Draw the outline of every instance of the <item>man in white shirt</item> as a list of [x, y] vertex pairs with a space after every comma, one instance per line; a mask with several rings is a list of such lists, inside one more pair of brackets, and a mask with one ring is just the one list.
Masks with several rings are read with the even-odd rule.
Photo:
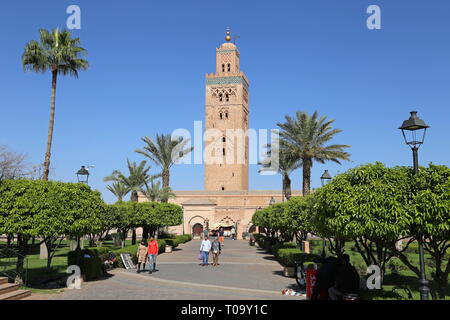
[[206, 266], [209, 265], [208, 261], [209, 253], [211, 249], [211, 243], [207, 235], [202, 241], [201, 244], [200, 248], [200, 252], [202, 255], [202, 266]]

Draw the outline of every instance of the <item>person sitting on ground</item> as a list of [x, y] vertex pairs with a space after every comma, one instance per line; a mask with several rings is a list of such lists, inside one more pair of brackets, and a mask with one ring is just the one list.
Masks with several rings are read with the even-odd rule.
[[328, 300], [328, 290], [334, 285], [336, 278], [338, 272], [341, 266], [341, 262], [338, 258], [330, 256], [325, 258], [326, 259], [321, 260], [322, 266], [318, 270], [316, 277], [316, 281], [312, 293], [311, 300]]
[[142, 240], [137, 250], [137, 254], [136, 255], [138, 259], [137, 272], [138, 273], [140, 273], [140, 267], [142, 263], [143, 265], [143, 270], [145, 269], [146, 261], [147, 261], [148, 251], [145, 240]]
[[357, 271], [350, 263], [350, 258], [348, 254], [343, 254], [341, 260], [342, 258], [342, 264], [336, 277], [335, 285], [328, 290], [329, 296], [331, 300], [341, 300], [345, 294], [359, 294], [360, 279], [359, 275]]

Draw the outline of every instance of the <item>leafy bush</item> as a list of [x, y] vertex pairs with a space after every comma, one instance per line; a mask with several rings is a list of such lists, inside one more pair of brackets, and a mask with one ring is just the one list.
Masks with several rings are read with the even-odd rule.
[[124, 246], [126, 247], [114, 251], [112, 252], [116, 255], [117, 263], [117, 267], [124, 268], [125, 268], [123, 264], [122, 258], [119, 256], [122, 254], [130, 254], [132, 258], [133, 263], [137, 264], [137, 257], [136, 255], [139, 244], [135, 244], [137, 245]]
[[320, 256], [313, 254], [308, 254], [301, 251], [300, 249], [296, 248], [284, 248], [278, 250], [278, 257], [277, 259], [280, 263], [281, 264], [286, 267], [291, 267], [295, 266], [295, 261], [303, 262], [304, 263], [309, 262], [313, 262], [317, 261], [320, 257]]
[[278, 260], [278, 253], [280, 249], [295, 248], [297, 248], [297, 244], [293, 242], [279, 242], [274, 245], [273, 245], [271, 250], [277, 260]]
[[[72, 251], [68, 253], [68, 265], [79, 265], [81, 272], [81, 274], [85, 276], [85, 281], [90, 281], [95, 280], [99, 278], [101, 274], [102, 261], [99, 255], [99, 252], [103, 252], [103, 250], [84, 249], [80, 250]], [[103, 247], [98, 249], [104, 249]], [[89, 256], [90, 258], [86, 257]]]

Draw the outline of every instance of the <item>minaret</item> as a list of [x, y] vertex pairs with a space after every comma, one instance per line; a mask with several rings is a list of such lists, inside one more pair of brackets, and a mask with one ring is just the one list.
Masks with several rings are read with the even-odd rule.
[[248, 137], [245, 135], [248, 129], [249, 109], [249, 81], [240, 69], [240, 54], [235, 44], [231, 43], [230, 30], [226, 30], [226, 42], [216, 49], [216, 74], [206, 74], [206, 97], [205, 120], [206, 138], [205, 159], [204, 188], [208, 191], [248, 191]]

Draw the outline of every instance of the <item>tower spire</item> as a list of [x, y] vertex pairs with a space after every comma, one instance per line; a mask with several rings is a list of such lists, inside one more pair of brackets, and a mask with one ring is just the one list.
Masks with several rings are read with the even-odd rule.
[[225, 40], [228, 42], [232, 41], [231, 40], [230, 32], [230, 28], [228, 26], [226, 30], [226, 35]]

